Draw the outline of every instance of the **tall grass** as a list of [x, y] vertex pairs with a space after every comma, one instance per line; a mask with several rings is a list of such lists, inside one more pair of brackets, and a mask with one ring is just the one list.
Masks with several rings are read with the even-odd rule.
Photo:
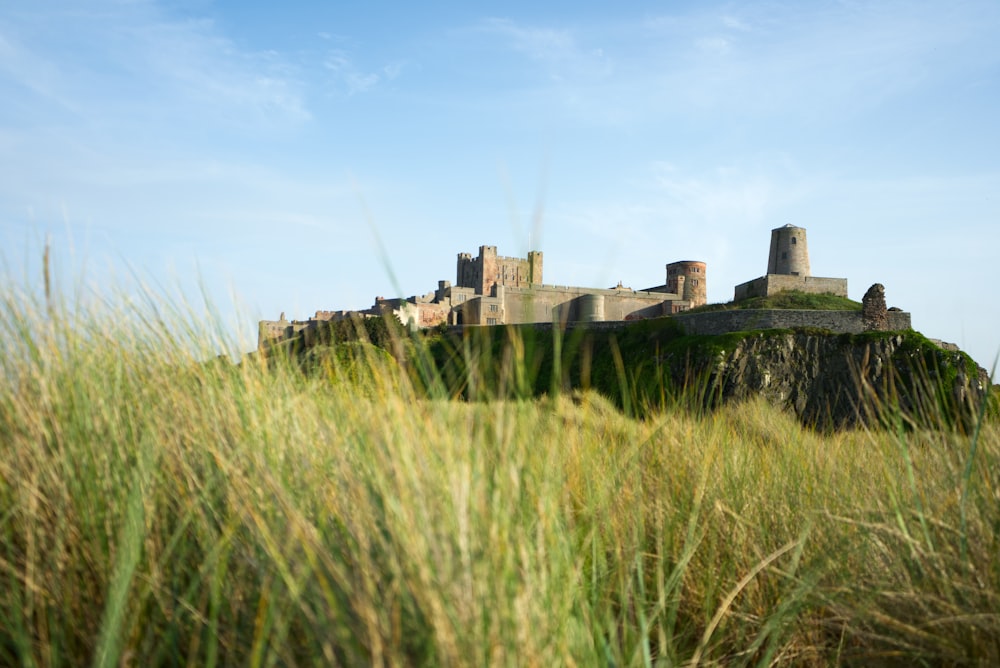
[[[995, 423], [982, 424], [975, 441], [948, 431], [814, 433], [763, 403], [746, 403], [701, 416], [670, 410], [634, 421], [598, 394], [555, 392], [550, 397], [461, 402], [418, 391], [393, 361], [363, 345], [312, 360], [309, 374], [290, 359], [250, 357], [238, 365], [212, 359], [213, 337], [155, 299], [138, 310], [119, 303], [82, 312], [10, 292], [0, 309], [0, 664], [38, 665], [647, 665], [990, 664], [1000, 662], [1000, 434]], [[493, 378], [467, 381], [520, 385], [517, 346]]]

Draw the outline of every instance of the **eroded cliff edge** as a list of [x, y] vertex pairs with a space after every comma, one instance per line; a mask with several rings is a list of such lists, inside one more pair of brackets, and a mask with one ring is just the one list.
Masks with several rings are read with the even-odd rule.
[[863, 334], [836, 334], [820, 331], [799, 330], [783, 331], [767, 330], [712, 337], [682, 337], [674, 341], [670, 351], [659, 359], [669, 367], [673, 382], [683, 384], [699, 383], [708, 402], [727, 402], [759, 397], [795, 413], [804, 423], [822, 428], [841, 428], [899, 420], [909, 425], [972, 427], [991, 388], [990, 375], [963, 352], [942, 348], [916, 332], [875, 332]]

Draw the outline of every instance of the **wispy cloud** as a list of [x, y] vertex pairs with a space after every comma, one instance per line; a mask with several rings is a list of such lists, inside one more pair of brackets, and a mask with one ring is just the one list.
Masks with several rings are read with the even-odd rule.
[[367, 70], [358, 66], [348, 51], [341, 49], [336, 49], [329, 52], [323, 60], [323, 66], [333, 78], [334, 86], [343, 89], [350, 95], [367, 92], [373, 89], [380, 84], [393, 80], [400, 76], [404, 68], [404, 62], [399, 60], [390, 62], [374, 70]]
[[[872, 109], [952, 72], [961, 75], [966, 69], [983, 67], [983, 59], [996, 61], [997, 49], [987, 47], [1000, 18], [998, 9], [981, 13], [962, 6], [943, 13], [936, 3], [902, 3], [892, 2], [798, 6], [758, 4], [741, 5], [740, 12], [719, 15], [710, 10], [681, 17], [669, 16], [647, 20], [645, 26], [651, 38], [645, 58], [662, 63], [662, 81], [677, 93], [672, 100], [708, 108], [726, 109], [737, 103], [744, 113], [852, 114], [859, 110]], [[685, 46], [685, 38], [693, 34], [695, 38]]]
[[735, 167], [718, 167], [705, 174], [691, 174], [667, 162], [656, 162], [651, 165], [652, 177], [662, 196], [665, 207], [664, 216], [684, 226], [695, 225], [741, 225], [756, 226], [770, 217], [780, 196], [773, 178], [758, 170], [751, 170]]
[[524, 26], [509, 19], [499, 18], [491, 18], [483, 22], [482, 29], [502, 36], [508, 39], [512, 47], [534, 59], [542, 61], [554, 61], [571, 59], [579, 56], [579, 50], [569, 30]]
[[543, 25], [496, 17], [479, 23], [477, 29], [497, 38], [508, 49], [527, 58], [516, 81], [517, 92], [575, 119], [607, 124], [663, 123], [666, 116], [696, 113], [731, 117], [737, 109], [741, 116], [791, 118], [808, 123], [836, 122], [883, 107], [948, 77], [963, 78], [980, 71], [979, 82], [999, 63], [993, 37], [1000, 24], [1000, 7], [982, 12], [984, 7], [960, 5], [944, 13], [936, 3], [900, 3], [891, 1], [853, 4], [795, 5], [750, 2], [721, 10], [718, 6], [680, 13], [621, 20], [613, 25], [588, 25], [585, 19], [563, 24]]
[[[731, 286], [759, 275], [765, 267], [767, 231], [782, 222], [806, 222], [789, 216], [810, 196], [815, 183], [801, 174], [791, 159], [782, 155], [762, 155], [754, 158], [701, 169], [661, 160], [651, 162], [627, 184], [610, 185], [603, 194], [582, 198], [568, 206], [552, 206], [547, 221], [550, 236], [561, 236], [560, 250], [583, 257], [578, 266], [560, 270], [573, 272], [573, 278], [593, 283], [595, 270], [587, 264], [596, 265], [599, 280], [626, 280], [635, 288], [648, 287], [663, 279], [660, 273], [664, 263], [684, 259], [702, 260], [710, 263], [712, 299], [731, 300]], [[642, 195], [628, 200], [617, 188], [637, 189]], [[616, 265], [616, 276], [606, 273]], [[636, 240], [653, 240], [645, 244]], [[553, 270], [559, 267], [553, 259]]]
[[130, 49], [139, 44], [144, 44], [138, 66], [147, 71], [134, 74], [151, 76], [165, 87], [167, 96], [177, 95], [209, 110], [216, 109], [229, 116], [242, 110], [251, 116], [246, 121], [304, 121], [312, 117], [306, 105], [303, 87], [296, 75], [295, 67], [274, 51], [254, 52], [238, 50], [229, 40], [216, 34], [212, 23], [207, 21], [172, 22], [161, 20], [156, 22], [130, 26], [121, 46]]
[[747, 31], [751, 30], [750, 25], [738, 17], [731, 15], [723, 15], [721, 18], [722, 23], [728, 28], [740, 31]]
[[18, 159], [0, 162], [0, 196], [7, 221], [23, 220], [26, 209], [43, 224], [58, 224], [63, 206], [74, 221], [94, 221], [94, 226], [115, 230], [192, 229], [190, 212], [211, 198], [264, 202], [268, 180], [252, 172], [257, 157], [232, 157], [247, 140], [289, 135], [312, 117], [296, 65], [279, 53], [241, 49], [208, 20], [178, 20], [148, 1], [116, 2], [96, 0], [83, 6], [40, 0], [16, 12], [0, 10], [0, 122], [18, 131], [0, 133], [0, 144], [6, 144]]
[[215, 119], [245, 124], [300, 122], [310, 117], [301, 85], [292, 66], [275, 53], [243, 51], [219, 33], [212, 22], [204, 20], [180, 20], [169, 17], [152, 2], [140, 0], [128, 3], [88, 2], [86, 9], [71, 10], [56, 3], [37, 2], [28, 10], [0, 16], [0, 72], [9, 85], [16, 84], [31, 90], [40, 102], [55, 103], [78, 114], [106, 117], [144, 113], [154, 118], [199, 116], [199, 120]]
[[700, 50], [706, 53], [718, 55], [727, 55], [732, 49], [730, 40], [725, 37], [717, 36], [712, 37], [705, 37], [697, 39], [695, 43]]
[[608, 76], [613, 72], [613, 62], [600, 45], [583, 45], [576, 34], [568, 28], [558, 29], [526, 25], [504, 18], [490, 18], [481, 23], [479, 30], [501, 37], [511, 49], [524, 55], [543, 66], [551, 79], [559, 81], [591, 80]]

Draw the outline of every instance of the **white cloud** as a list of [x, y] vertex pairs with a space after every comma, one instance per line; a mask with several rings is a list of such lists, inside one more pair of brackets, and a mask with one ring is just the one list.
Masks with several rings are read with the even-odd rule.
[[534, 59], [546, 61], [556, 60], [574, 56], [578, 52], [573, 38], [568, 30], [557, 30], [546, 28], [528, 27], [520, 25], [509, 19], [492, 18], [485, 21], [483, 27], [486, 31], [495, 33], [508, 38], [512, 47]]
[[492, 18], [485, 21], [478, 27], [482, 31], [503, 37], [509, 47], [543, 66], [551, 79], [555, 81], [586, 81], [605, 78], [613, 72], [612, 62], [603, 47], [581, 45], [577, 36], [570, 29], [557, 29], [523, 25], [509, 19]]
[[1000, 53], [990, 42], [988, 25], [998, 26], [997, 11], [987, 12], [981, 26], [976, 26], [968, 6], [944, 14], [928, 4], [916, 4], [905, 12], [895, 2], [876, 2], [853, 7], [751, 3], [721, 14], [717, 6], [696, 12], [632, 20], [625, 18], [611, 26], [585, 23], [540, 25], [498, 17], [478, 23], [474, 31], [496, 37], [505, 48], [525, 58], [504, 63], [504, 80], [516, 82], [509, 88], [524, 102], [585, 124], [633, 126], [637, 123], [656, 123], [671, 115], [710, 114], [740, 118], [794, 118], [797, 124], [839, 123], [882, 108], [947, 77], [981, 70], [986, 81]]
[[54, 102], [76, 114], [97, 119], [143, 115], [154, 118], [214, 120], [243, 126], [304, 121], [311, 117], [293, 67], [273, 51], [257, 52], [242, 50], [219, 33], [214, 23], [204, 20], [177, 20], [166, 15], [152, 2], [139, 1], [127, 3], [101, 2], [89, 3], [86, 10], [66, 10], [45, 2], [34, 3], [31, 10], [0, 16], [0, 77], [29, 88], [43, 104]]
[[4, 34], [2, 23], [0, 26], [0, 78], [0, 86], [4, 79], [18, 87], [25, 89], [47, 102], [68, 110], [77, 110], [77, 105], [61, 90], [60, 73], [56, 64], [26, 46], [11, 33]]
[[652, 165], [653, 178], [664, 198], [668, 217], [683, 220], [685, 224], [713, 225], [738, 223], [753, 226], [767, 219], [775, 205], [778, 195], [772, 178], [756, 170], [752, 171], [731, 167], [718, 167], [705, 175], [688, 175], [670, 163], [658, 162]]
[[396, 61], [388, 64], [383, 67], [382, 70], [387, 80], [395, 80], [402, 72], [404, 67], [404, 63], [400, 61]]
[[751, 26], [739, 18], [731, 15], [724, 15], [721, 20], [724, 26], [731, 29], [741, 31], [747, 31], [751, 30]]
[[377, 71], [367, 71], [356, 65], [350, 53], [339, 48], [327, 54], [323, 64], [326, 70], [334, 76], [333, 87], [345, 89], [348, 95], [368, 92], [385, 81], [391, 81], [399, 77], [403, 70], [404, 63], [400, 61], [393, 61], [383, 66]]
[[742, 115], [775, 115], [824, 120], [845, 118], [879, 108], [932, 83], [994, 68], [1000, 59], [994, 35], [1000, 20], [1000, 12], [981, 3], [953, 6], [945, 12], [938, 3], [901, 3], [889, 1], [851, 5], [798, 5], [755, 3], [741, 5], [739, 15], [718, 15], [714, 9], [683, 15], [669, 15], [648, 19], [634, 29], [634, 48], [618, 55], [617, 70], [628, 75], [627, 89], [637, 91], [664, 90], [643, 107], [652, 114], [671, 112], [688, 113], [692, 108], [728, 114], [737, 107]]
[[716, 55], [727, 55], [731, 50], [731, 45], [729, 40], [723, 37], [707, 37], [696, 40], [696, 45], [701, 51]]
[[[216, 33], [214, 25], [208, 21], [172, 21], [155, 17], [151, 20], [132, 22], [123, 30], [117, 31], [125, 37], [118, 46], [122, 50], [115, 54], [119, 67], [129, 67], [137, 77], [147, 77], [165, 88], [164, 94], [188, 100], [204, 110], [215, 110], [229, 118], [243, 110], [251, 112], [243, 116], [247, 123], [278, 121], [300, 122], [310, 118], [301, 84], [296, 80], [294, 67], [274, 51], [252, 52], [239, 50], [232, 42]], [[130, 66], [124, 64], [125, 50], [133, 54]]]

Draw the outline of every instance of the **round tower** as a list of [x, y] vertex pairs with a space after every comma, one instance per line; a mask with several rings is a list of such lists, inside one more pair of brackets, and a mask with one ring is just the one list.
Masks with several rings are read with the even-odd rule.
[[604, 296], [595, 294], [583, 294], [580, 299], [580, 312], [579, 319], [584, 322], [601, 322], [605, 320], [605, 301]]
[[772, 230], [768, 264], [767, 274], [793, 275], [806, 277], [811, 276], [807, 242], [805, 229], [788, 224]]
[[667, 290], [678, 294], [681, 299], [691, 302], [692, 307], [700, 306], [707, 304], [707, 288], [706, 263], [698, 261], [678, 261], [666, 265], [667, 276], [666, 281]]

